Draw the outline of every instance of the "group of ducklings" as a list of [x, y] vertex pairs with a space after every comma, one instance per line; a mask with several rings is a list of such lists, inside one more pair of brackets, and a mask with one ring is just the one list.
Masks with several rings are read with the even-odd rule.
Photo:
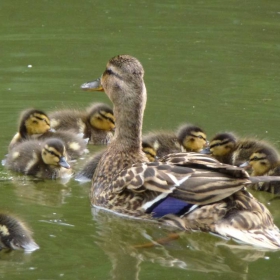
[[[73, 172], [69, 160], [77, 159], [87, 152], [87, 144], [107, 145], [111, 140], [114, 134], [115, 122], [113, 111], [107, 104], [95, 103], [86, 110], [74, 110], [68, 109], [52, 112], [48, 114], [40, 110], [34, 109], [29, 109], [21, 113], [18, 131], [12, 139], [8, 148], [8, 154], [5, 160], [5, 166], [10, 170], [24, 174], [46, 179], [53, 179], [71, 176]], [[208, 143], [206, 133], [200, 127], [189, 124], [185, 124], [177, 129], [177, 132], [168, 132], [164, 131], [149, 133], [142, 136], [142, 149], [148, 159], [152, 162], [171, 153], [190, 152], [196, 152], [207, 153], [221, 162], [246, 168], [251, 167], [253, 176], [272, 175], [280, 176], [280, 160], [276, 149], [264, 142], [254, 139], [239, 139], [232, 133], [218, 133]], [[39, 247], [32, 238], [29, 230], [17, 218], [4, 214], [0, 214], [0, 247], [7, 247], [11, 249], [23, 248], [27, 250], [35, 250]], [[82, 168], [76, 175], [76, 180], [91, 180], [100, 159], [105, 151], [100, 151], [89, 158]], [[252, 184], [252, 189], [268, 191], [276, 194], [280, 193], [279, 182], [266, 182], [262, 183]]]
[[[29, 109], [21, 113], [18, 132], [14, 136], [9, 144], [7, 157], [3, 160], [5, 167], [13, 171], [28, 175], [32, 175], [39, 178], [48, 179], [62, 178], [66, 176], [71, 176], [72, 172], [71, 167], [68, 161], [80, 157], [83, 153], [88, 152], [86, 148], [88, 143], [97, 144], [108, 144], [113, 135], [114, 126], [114, 118], [112, 109], [107, 104], [95, 103], [86, 110], [62, 110], [53, 112], [47, 115], [45, 112], [35, 109]], [[26, 225], [13, 215], [4, 213], [0, 213], [0, 248], [19, 249], [21, 248], [27, 251], [33, 251], [39, 248], [33, 239], [31, 232]]]

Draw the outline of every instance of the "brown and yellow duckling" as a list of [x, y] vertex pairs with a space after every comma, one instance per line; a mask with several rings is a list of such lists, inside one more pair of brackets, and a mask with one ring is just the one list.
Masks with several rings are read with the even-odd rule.
[[[83, 84], [82, 89], [87, 90], [95, 90], [103, 87], [107, 95], [114, 105], [114, 113], [116, 121], [116, 129], [114, 137], [103, 154], [98, 164], [92, 180], [91, 199], [93, 206], [127, 216], [162, 221], [185, 230], [200, 230], [212, 232], [257, 246], [269, 249], [280, 249], [280, 234], [269, 211], [258, 201], [244, 189], [246, 185], [263, 180], [265, 177], [250, 177], [247, 172], [240, 168], [230, 165], [223, 164], [208, 156], [196, 153], [184, 153], [170, 154], [159, 161], [151, 163], [143, 152], [141, 139], [143, 117], [146, 101], [146, 89], [144, 81], [144, 71], [140, 62], [135, 58], [128, 55], [119, 55], [109, 61], [103, 74], [101, 80]], [[269, 176], [265, 180], [271, 180]]]
[[178, 130], [177, 134], [177, 138], [179, 142], [187, 152], [199, 152], [204, 148], [208, 146], [208, 143], [206, 133], [199, 127], [194, 125], [188, 124], [181, 126]]
[[[253, 152], [248, 161], [242, 164], [241, 167], [250, 168], [252, 171], [251, 176], [280, 176], [280, 160], [278, 152], [273, 147], [269, 146], [265, 146], [260, 148]], [[256, 190], [265, 191], [275, 194], [280, 194], [280, 182], [276, 181], [272, 181], [270, 182], [264, 182], [256, 184], [252, 184], [251, 187]]]
[[233, 133], [218, 133], [213, 137], [209, 143], [209, 145], [204, 151], [204, 153], [208, 153], [209, 154], [220, 162], [227, 164], [233, 164], [233, 154], [236, 149], [237, 144], [237, 140]]
[[87, 144], [87, 140], [72, 132], [68, 131], [53, 131], [50, 126], [50, 121], [48, 116], [43, 111], [35, 109], [28, 109], [22, 113], [20, 120], [19, 128], [19, 132], [14, 136], [9, 146], [9, 151], [18, 144], [24, 141], [36, 138], [41, 140], [51, 138], [58, 138], [64, 142], [67, 150], [68, 156], [72, 159], [79, 157], [84, 153], [89, 152], [86, 148]]
[[113, 111], [108, 105], [101, 103], [95, 103], [86, 110], [71, 110], [69, 109], [56, 111], [49, 114], [51, 122], [51, 127], [58, 131], [73, 131], [76, 133], [82, 133], [84, 136], [84, 138], [88, 138], [90, 144], [108, 144], [113, 135], [113, 132], [115, 128], [115, 121]]
[[259, 140], [247, 138], [242, 139], [238, 139], [233, 133], [217, 133], [211, 140], [208, 147], [202, 152], [206, 153], [211, 154], [214, 158], [223, 163], [228, 164], [232, 164], [238, 166], [247, 161], [254, 150], [255, 150], [265, 145], [265, 143]]
[[156, 158], [160, 158], [170, 153], [174, 153], [181, 152], [182, 150], [181, 146], [179, 143], [175, 133], [169, 132], [155, 132], [153, 133], [149, 133], [143, 136], [142, 141], [142, 149], [146, 154], [149, 159], [149, 161], [155, 161]]
[[17, 145], [9, 152], [5, 161], [5, 166], [10, 170], [21, 173], [27, 175], [32, 175], [39, 178], [52, 179], [60, 178], [69, 177], [72, 173], [70, 166], [67, 161], [67, 155], [64, 143], [59, 139], [54, 138], [50, 138], [45, 141], [33, 140], [26, 141], [21, 143]]
[[17, 218], [5, 213], [0, 213], [0, 250], [5, 248], [12, 249], [23, 249], [26, 251], [33, 251], [39, 249], [39, 247], [33, 239], [31, 231], [27, 227], [24, 223]]
[[18, 131], [14, 136], [9, 145], [9, 150], [19, 143], [26, 140], [31, 139], [37, 138], [51, 129], [50, 125], [50, 121], [48, 117], [43, 111], [35, 109], [28, 109], [24, 111], [21, 114], [19, 122], [19, 127]]

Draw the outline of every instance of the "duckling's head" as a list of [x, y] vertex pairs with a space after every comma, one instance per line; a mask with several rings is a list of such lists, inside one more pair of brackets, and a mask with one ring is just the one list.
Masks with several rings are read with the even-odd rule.
[[27, 109], [29, 110], [23, 112], [20, 118], [20, 122], [19, 131], [20, 135], [24, 138], [28, 136], [38, 134], [42, 134], [50, 130], [50, 121], [47, 115], [42, 111], [35, 109]]
[[203, 148], [207, 146], [208, 143], [206, 135], [204, 131], [200, 128], [196, 126], [192, 125], [185, 125], [181, 127], [180, 127], [177, 134], [178, 140], [181, 145], [188, 151], [196, 152], [200, 152]]
[[44, 142], [44, 145], [42, 151], [42, 158], [45, 163], [45, 164], [52, 165], [58, 167], [63, 167], [68, 169], [71, 167], [70, 166], [67, 161], [67, 157], [66, 150], [64, 144], [60, 139], [54, 138], [50, 138]]
[[271, 169], [276, 167], [279, 163], [279, 156], [277, 152], [271, 147], [264, 147], [257, 150], [251, 155], [249, 160], [249, 164], [252, 170], [252, 176], [261, 176], [266, 174]]
[[251, 138], [246, 138], [239, 140], [236, 146], [236, 148], [233, 154], [233, 161], [232, 163], [237, 166], [239, 166], [245, 162], [247, 162], [254, 151], [255, 151], [262, 148], [267, 146], [267, 144], [265, 142]]
[[13, 217], [13, 216], [2, 213], [0, 213], [0, 251], [2, 249], [1, 248], [18, 249], [23, 249], [27, 251], [33, 251], [39, 249], [39, 247], [32, 238], [30, 230], [17, 218]]
[[149, 161], [152, 162], [156, 161], [157, 157], [157, 155], [156, 151], [153, 146], [149, 143], [143, 140], [142, 141], [142, 150], [146, 155]]
[[114, 130], [115, 126], [115, 120], [114, 116], [113, 111], [108, 105], [101, 103], [97, 103], [99, 104], [93, 104], [88, 110], [89, 122], [93, 128], [106, 131], [110, 131]]
[[231, 133], [220, 133], [216, 135], [215, 135], [210, 142], [209, 145], [210, 152], [213, 157], [221, 157], [226, 156], [232, 154], [232, 153], [235, 149], [237, 141], [235, 136]]

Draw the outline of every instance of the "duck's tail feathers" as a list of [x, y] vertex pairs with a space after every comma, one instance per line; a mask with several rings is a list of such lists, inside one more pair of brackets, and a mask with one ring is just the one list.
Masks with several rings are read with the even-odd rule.
[[222, 225], [216, 225], [216, 232], [223, 236], [230, 237], [234, 239], [238, 242], [249, 244], [264, 249], [275, 250], [279, 250], [280, 248], [280, 234], [278, 228], [272, 229], [266, 229], [261, 231], [255, 230], [246, 230], [246, 231], [238, 229], [229, 225], [224, 226]]

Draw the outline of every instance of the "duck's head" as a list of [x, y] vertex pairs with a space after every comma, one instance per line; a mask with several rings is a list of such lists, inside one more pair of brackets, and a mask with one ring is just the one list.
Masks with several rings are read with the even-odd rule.
[[89, 122], [93, 128], [106, 131], [111, 131], [115, 129], [115, 120], [114, 116], [113, 111], [108, 105], [101, 103], [96, 104], [95, 102], [88, 110], [88, 116]]
[[188, 151], [197, 152], [199, 152], [208, 145], [208, 143], [206, 135], [204, 131], [200, 128], [196, 126], [192, 125], [184, 125], [178, 129], [178, 131], [177, 135], [179, 143]]
[[39, 135], [44, 133], [50, 130], [50, 121], [47, 115], [42, 111], [35, 109], [29, 109], [25, 111], [21, 114], [20, 120], [19, 131], [20, 135], [24, 138], [28, 136], [34, 135], [38, 134]]
[[137, 95], [144, 92], [143, 86], [145, 87], [143, 80], [144, 70], [140, 62], [135, 58], [129, 55], [118, 55], [109, 60], [106, 66], [106, 68], [100, 79], [94, 81], [89, 83], [85, 83], [80, 87], [84, 90], [91, 91], [105, 91], [108, 96], [113, 103], [115, 105], [119, 104], [121, 106], [126, 105], [127, 102], [131, 103], [131, 101], [137, 99]]
[[235, 149], [237, 141], [235, 136], [231, 133], [218, 133], [220, 134], [216, 134], [212, 139], [209, 144], [209, 148], [210, 154], [214, 157], [221, 157], [226, 156], [232, 154]]
[[153, 162], [157, 160], [157, 155], [156, 151], [153, 146], [149, 143], [143, 140], [142, 143], [142, 150], [146, 155], [149, 161], [152, 162]]
[[23, 249], [27, 251], [33, 251], [39, 249], [39, 247], [32, 238], [30, 230], [24, 225], [24, 223], [19, 220], [19, 219], [12, 216], [4, 213], [0, 213], [0, 251], [2, 247], [12, 249]]
[[65, 147], [63, 142], [59, 139], [55, 138], [52, 138], [45, 141], [44, 144], [42, 151], [42, 158], [45, 163], [49, 165], [52, 165], [58, 167], [63, 167], [68, 169], [71, 167], [70, 166], [67, 161], [67, 156]]
[[119, 145], [118, 148], [126, 150], [128, 149], [134, 149], [140, 152], [141, 150], [142, 120], [146, 102], [146, 88], [144, 82], [144, 70], [140, 62], [134, 57], [127, 55], [119, 55], [109, 60], [105, 70], [100, 79], [90, 83], [86, 83], [81, 86], [82, 90], [93, 91], [104, 90], [114, 105], [114, 114], [116, 122], [116, 128], [114, 138], [111, 143], [114, 142], [114, 145]]
[[271, 147], [263, 147], [253, 152], [248, 161], [242, 164], [241, 167], [250, 167], [252, 170], [252, 176], [260, 176], [264, 175], [270, 170], [274, 168], [279, 165], [279, 156], [277, 152]]

